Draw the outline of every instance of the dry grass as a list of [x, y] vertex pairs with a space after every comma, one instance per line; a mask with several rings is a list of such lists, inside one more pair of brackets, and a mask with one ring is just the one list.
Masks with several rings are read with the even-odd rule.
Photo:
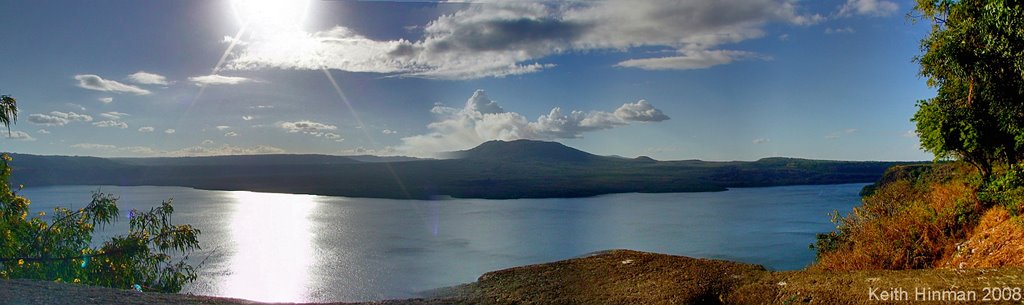
[[955, 268], [991, 268], [1009, 266], [1024, 266], [1024, 229], [1019, 220], [1013, 218], [1007, 210], [1001, 206], [995, 206], [986, 212], [967, 240], [959, 244], [956, 251], [949, 257], [941, 261], [938, 265], [942, 267]]
[[884, 182], [871, 194], [865, 197], [862, 205], [837, 221], [837, 231], [826, 237], [827, 244], [819, 243], [819, 260], [811, 269], [837, 270], [918, 269], [935, 267], [956, 253], [957, 245], [963, 241], [977, 224], [986, 207], [977, 197], [978, 184], [971, 181], [969, 171], [956, 165], [937, 165], [938, 169], [913, 173], [897, 172], [888, 174], [889, 180]]

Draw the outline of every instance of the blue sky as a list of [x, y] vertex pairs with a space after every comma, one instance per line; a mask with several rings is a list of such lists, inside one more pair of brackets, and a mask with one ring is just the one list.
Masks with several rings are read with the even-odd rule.
[[929, 26], [906, 19], [913, 1], [860, 0], [794, 1], [789, 0], [509, 2], [443, 3], [438, 2], [237, 0], [233, 1], [4, 1], [0, 2], [0, 93], [17, 97], [21, 111], [13, 134], [0, 140], [1, 150], [37, 154], [112, 156], [175, 156], [268, 153], [368, 154], [430, 156], [438, 152], [465, 149], [488, 140], [532, 139], [558, 141], [596, 154], [630, 156], [648, 155], [657, 159], [750, 160], [773, 156], [852, 160], [926, 160], [932, 158], [920, 150], [910, 120], [917, 100], [933, 96], [912, 61]]

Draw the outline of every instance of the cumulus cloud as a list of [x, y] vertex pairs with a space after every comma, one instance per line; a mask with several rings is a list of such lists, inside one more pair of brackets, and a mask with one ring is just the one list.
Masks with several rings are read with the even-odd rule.
[[382, 133], [386, 135], [388, 135], [397, 134], [398, 132], [393, 130], [387, 129], [383, 130], [382, 129]]
[[275, 154], [285, 153], [285, 150], [277, 147], [264, 145], [248, 146], [234, 146], [226, 144], [218, 146], [211, 146], [212, 142], [207, 143], [204, 140], [204, 146], [200, 145], [192, 146], [174, 150], [164, 150], [141, 146], [121, 146], [105, 144], [89, 143], [82, 143], [71, 145], [70, 147], [99, 153], [107, 155], [120, 156], [202, 156], [225, 155]]
[[49, 126], [62, 126], [72, 122], [91, 122], [93, 119], [90, 115], [80, 114], [73, 112], [65, 112], [53, 111], [48, 114], [30, 114], [28, 119], [31, 123]]
[[640, 100], [634, 103], [626, 103], [614, 111], [614, 115], [619, 118], [626, 121], [655, 122], [667, 120], [670, 118], [667, 115], [663, 114], [660, 110], [655, 108], [645, 100]]
[[234, 137], [238, 136], [238, 133], [234, 132], [235, 131], [231, 131], [224, 134], [225, 137]]
[[763, 144], [767, 143], [771, 141], [769, 138], [759, 138], [752, 140], [752, 143], [755, 144]]
[[52, 133], [48, 130], [44, 129], [41, 129], [37, 130], [37, 133], [42, 134], [50, 134]]
[[113, 111], [111, 112], [105, 112], [100, 114], [100, 116], [102, 116], [106, 118], [114, 120], [121, 119], [122, 117], [129, 116], [129, 114], [120, 112]]
[[161, 75], [144, 71], [139, 71], [135, 73], [128, 76], [127, 79], [132, 82], [137, 84], [152, 85], [169, 85], [170, 83], [166, 78], [166, 77]]
[[143, 126], [145, 127], [141, 127], [137, 130], [140, 132], [147, 133], [152, 132], [156, 129], [154, 127], [148, 126]]
[[35, 141], [36, 139], [34, 138], [29, 134], [25, 132], [21, 131], [10, 131], [9, 133], [5, 133], [6, 137], [7, 138], [12, 140], [25, 141]]
[[111, 97], [102, 97], [97, 100], [105, 104], [109, 104], [109, 103], [113, 102], [113, 98]]
[[215, 127], [217, 130], [221, 131], [225, 130], [230, 129], [230, 126], [222, 125], [220, 125]]
[[215, 143], [213, 140], [207, 139], [201, 142], [202, 145], [211, 145]]
[[438, 120], [428, 125], [430, 133], [402, 138], [403, 145], [399, 148], [410, 154], [423, 155], [469, 148], [489, 140], [544, 139], [544, 140], [574, 138], [581, 138], [583, 133], [627, 125], [633, 122], [655, 122], [669, 120], [667, 116], [644, 100], [633, 103], [625, 103], [613, 112], [597, 111], [573, 111], [565, 112], [558, 107], [532, 121], [518, 113], [506, 111], [488, 97], [483, 90], [477, 90], [461, 109], [437, 105], [430, 111], [438, 116]]
[[110, 127], [114, 127], [124, 129], [128, 128], [128, 127], [127, 123], [119, 121], [111, 120], [105, 120], [103, 121], [99, 121], [92, 123], [94, 126], [102, 128]]
[[254, 116], [244, 115], [241, 118], [245, 121], [249, 121], [254, 119], [255, 118]]
[[134, 86], [125, 84], [112, 80], [108, 80], [104, 79], [99, 76], [91, 74], [81, 74], [74, 77], [79, 82], [78, 86], [82, 88], [99, 91], [122, 93], [130, 93], [138, 95], [147, 95], [151, 93], [150, 91]]
[[198, 86], [227, 85], [233, 85], [250, 82], [253, 82], [253, 80], [248, 78], [242, 77], [223, 76], [216, 74], [209, 75], [189, 77], [189, 80], [196, 84]]
[[896, 12], [899, 8], [897, 4], [891, 1], [881, 0], [848, 0], [839, 8], [838, 15], [846, 17], [856, 15], [879, 16], [888, 16]]
[[555, 66], [541, 61], [548, 56], [571, 52], [604, 50], [620, 52], [642, 47], [675, 52], [675, 55], [658, 58], [629, 59], [618, 64], [622, 67], [649, 69], [701, 69], [745, 59], [764, 59], [768, 57], [745, 51], [720, 49], [725, 45], [762, 37], [768, 24], [808, 25], [822, 21], [825, 17], [814, 14], [802, 14], [793, 0], [711, 0], [691, 1], [645, 0], [641, 1], [594, 1], [566, 3], [525, 1], [472, 4], [455, 13], [441, 16], [422, 27], [422, 37], [416, 40], [374, 40], [341, 26], [313, 33], [301, 32], [254, 33], [252, 38], [228, 64], [226, 68], [239, 70], [273, 68], [317, 70], [325, 68], [356, 72], [373, 72], [418, 77], [448, 79], [467, 79], [504, 76], [536, 72]]
[[318, 137], [323, 137], [334, 140], [341, 139], [340, 135], [331, 132], [337, 130], [337, 126], [312, 121], [306, 120], [301, 121], [291, 122], [279, 122], [277, 126], [289, 133], [299, 133], [311, 135]]
[[174, 129], [165, 129], [164, 132], [166, 134], [173, 134], [177, 131]]

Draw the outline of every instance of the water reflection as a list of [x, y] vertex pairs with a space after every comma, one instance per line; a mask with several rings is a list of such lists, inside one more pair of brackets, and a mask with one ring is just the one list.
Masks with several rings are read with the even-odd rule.
[[235, 191], [231, 193], [233, 209], [230, 224], [232, 245], [229, 256], [230, 273], [222, 284], [221, 295], [267, 302], [302, 302], [309, 301], [308, 290], [310, 268], [314, 257], [312, 224], [310, 220], [311, 213], [317, 205], [316, 196]]

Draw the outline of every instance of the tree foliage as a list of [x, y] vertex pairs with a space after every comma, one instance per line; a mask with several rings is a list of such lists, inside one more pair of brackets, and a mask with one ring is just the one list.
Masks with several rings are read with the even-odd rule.
[[177, 292], [187, 283], [197, 278], [194, 267], [185, 262], [189, 253], [200, 248], [197, 238], [201, 231], [188, 225], [174, 225], [171, 221], [173, 207], [170, 200], [146, 212], [134, 210], [129, 212], [129, 233], [111, 238], [98, 247], [92, 246], [92, 237], [95, 227], [109, 224], [118, 218], [117, 197], [102, 193], [94, 193], [91, 202], [84, 207], [76, 210], [61, 207], [55, 208], [47, 221], [45, 211], [29, 218], [29, 200], [17, 194], [9, 185], [11, 157], [4, 154], [0, 164], [0, 246], [0, 278], [26, 278], [98, 285], [112, 287], [164, 292]]
[[928, 85], [938, 89], [936, 97], [918, 102], [919, 109], [912, 119], [916, 124], [922, 148], [934, 154], [937, 159], [954, 158], [966, 161], [976, 166], [986, 178], [991, 174], [993, 166], [1001, 164], [1014, 164], [1024, 159], [1024, 10], [1019, 2], [996, 0], [918, 0], [916, 9], [932, 24], [931, 34], [921, 42], [922, 55], [915, 59], [921, 66], [920, 74], [928, 79]]

